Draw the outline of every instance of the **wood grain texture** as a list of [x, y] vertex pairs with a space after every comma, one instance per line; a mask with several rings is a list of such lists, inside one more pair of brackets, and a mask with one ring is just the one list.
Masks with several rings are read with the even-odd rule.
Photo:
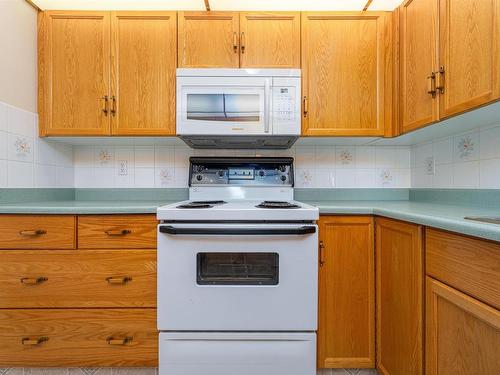
[[491, 242], [450, 233], [429, 228], [426, 232], [426, 273], [436, 279], [478, 299], [500, 310], [500, 243]]
[[[76, 246], [76, 218], [72, 215], [20, 215], [2, 214], [0, 217], [0, 249], [74, 249]], [[39, 230], [45, 232], [41, 234], [35, 234], [31, 232]], [[28, 231], [23, 234], [22, 231]]]
[[300, 12], [245, 12], [240, 14], [240, 36], [241, 40], [240, 57], [240, 66], [243, 68], [300, 68]]
[[[156, 309], [0, 309], [0, 366], [5, 367], [17, 366], [36, 367], [96, 367], [119, 366], [131, 367], [140, 366], [158, 366], [158, 335], [156, 329]], [[26, 346], [21, 343], [24, 338], [37, 339], [44, 336], [49, 339], [37, 345]], [[121, 339], [126, 337], [133, 338], [124, 345], [109, 345], [108, 338]]]
[[[78, 249], [126, 249], [157, 248], [157, 221], [155, 215], [144, 214], [146, 215], [82, 215], [78, 216]], [[130, 232], [122, 235], [117, 233], [121, 231], [128, 231]], [[111, 234], [105, 233], [110, 232]]]
[[[79, 308], [98, 307], [102, 308], [131, 307], [156, 307], [156, 250], [90, 250], [86, 251], [48, 250], [24, 251], [18, 250], [12, 251], [6, 250], [1, 252], [0, 273], [0, 308]], [[41, 277], [47, 279], [35, 285], [22, 284], [21, 279], [26, 278], [37, 279]], [[127, 277], [131, 279], [123, 284], [111, 284], [106, 280], [110, 277], [120, 279]]]
[[439, 120], [438, 109], [439, 94], [433, 96], [428, 93], [429, 82], [428, 77], [439, 70], [437, 61], [438, 49], [438, 2], [434, 0], [407, 0], [402, 4], [400, 12], [401, 19], [400, 70], [400, 105], [401, 131], [405, 133], [425, 126]]
[[426, 296], [427, 300], [426, 311], [426, 375], [496, 375], [500, 373], [500, 311], [482, 303], [427, 276], [427, 283]]
[[39, 97], [40, 131], [41, 136], [90, 135], [110, 135], [110, 116], [102, 112], [105, 104], [102, 97], [110, 94], [110, 12], [66, 11], [47, 11], [39, 14], [38, 30], [39, 68]]
[[178, 65], [182, 68], [191, 68], [222, 67], [235, 68], [239, 67], [239, 13], [235, 12], [178, 12]]
[[374, 226], [372, 217], [364, 216], [321, 216], [319, 223], [319, 230], [320, 240], [324, 243], [323, 258], [325, 263], [319, 268], [319, 312], [318, 335], [318, 368], [373, 368], [375, 364], [375, 309]]
[[382, 136], [385, 132], [385, 101], [384, 90], [386, 78], [386, 45], [384, 31], [384, 24], [390, 15], [386, 13], [370, 12], [331, 13], [327, 12], [314, 13], [304, 12], [302, 16], [302, 53], [303, 95], [308, 98], [308, 113], [303, 118], [302, 135], [311, 136]]
[[417, 225], [388, 219], [376, 218], [376, 256], [377, 324], [377, 369], [384, 375], [423, 375], [423, 321], [424, 317], [423, 298], [424, 271], [423, 266], [423, 246], [422, 227]]
[[440, 63], [445, 69], [444, 81], [445, 91], [440, 98], [440, 117], [445, 117], [466, 111], [500, 98], [500, 2], [496, 0], [440, 0]]
[[111, 116], [112, 135], [175, 135], [175, 87], [177, 60], [177, 17], [176, 12], [144, 12], [113, 12], [111, 17], [112, 25], [111, 41], [112, 45], [112, 68], [111, 73], [112, 95], [116, 97], [116, 114]]

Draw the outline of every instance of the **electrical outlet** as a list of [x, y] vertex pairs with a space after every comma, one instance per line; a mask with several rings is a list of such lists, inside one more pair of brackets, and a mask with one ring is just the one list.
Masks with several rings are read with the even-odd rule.
[[425, 159], [425, 167], [427, 175], [434, 175], [435, 173], [435, 161], [434, 157], [429, 157]]
[[118, 160], [118, 175], [120, 176], [124, 176], [128, 175], [128, 171], [127, 160]]

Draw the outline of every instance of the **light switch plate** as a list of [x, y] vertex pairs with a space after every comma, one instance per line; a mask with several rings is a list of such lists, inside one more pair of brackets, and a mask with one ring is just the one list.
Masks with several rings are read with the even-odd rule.
[[120, 176], [124, 176], [128, 175], [128, 171], [127, 160], [118, 160], [118, 175]]
[[435, 173], [435, 160], [433, 156], [425, 159], [425, 164], [426, 174], [429, 175], [434, 175]]

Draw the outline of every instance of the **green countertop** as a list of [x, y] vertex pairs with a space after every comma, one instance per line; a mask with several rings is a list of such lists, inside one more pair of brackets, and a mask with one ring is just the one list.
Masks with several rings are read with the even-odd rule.
[[[317, 206], [322, 214], [369, 214], [387, 217], [451, 231], [487, 239], [500, 242], [500, 225], [483, 223], [463, 219], [466, 216], [500, 216], [500, 207], [496, 209], [477, 206], [465, 206], [415, 201], [384, 201], [368, 200], [364, 201], [326, 200], [316, 201], [302, 200], [303, 202]], [[116, 214], [155, 213], [158, 206], [176, 202], [174, 201], [94, 201], [67, 200], [62, 201], [29, 202], [5, 204], [0, 204], [0, 213], [25, 214]]]

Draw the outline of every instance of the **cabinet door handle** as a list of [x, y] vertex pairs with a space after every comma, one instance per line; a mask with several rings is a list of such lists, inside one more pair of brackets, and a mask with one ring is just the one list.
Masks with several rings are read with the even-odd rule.
[[21, 230], [19, 233], [20, 236], [27, 236], [31, 237], [43, 235], [47, 233], [47, 231], [42, 229], [37, 229], [33, 230]]
[[431, 95], [433, 97], [435, 97], [437, 91], [436, 88], [436, 76], [435, 72], [433, 72], [427, 77], [428, 81], [428, 89], [427, 93]]
[[126, 345], [133, 340], [133, 337], [128, 337], [120, 338], [109, 337], [107, 340], [107, 342], [109, 345], [120, 346]]
[[125, 229], [121, 230], [106, 230], [105, 233], [109, 236], [123, 236], [127, 235], [131, 233], [131, 230]]
[[325, 263], [324, 256], [324, 243], [321, 239], [321, 241], [319, 241], [319, 263], [320, 267], [323, 267]]
[[438, 72], [437, 77], [437, 83], [436, 90], [439, 91], [440, 94], [444, 94], [445, 90], [445, 70], [444, 66], [441, 66]]
[[109, 97], [106, 95], [101, 98], [103, 101], [104, 99], [104, 108], [102, 110], [106, 117], [108, 115], [109, 111]]
[[243, 31], [241, 34], [241, 53], [244, 54], [245, 52], [245, 34]]
[[116, 116], [116, 97], [114, 94], [111, 98], [112, 104], [111, 111], [110, 111], [112, 115], [112, 116]]
[[303, 99], [303, 116], [306, 117], [307, 117], [308, 113], [308, 100], [307, 96], [304, 96]]
[[48, 278], [44, 277], [28, 278], [30, 277], [24, 277], [20, 279], [21, 283], [27, 285], [38, 285], [46, 281], [48, 281]]
[[34, 346], [39, 345], [49, 340], [49, 338], [47, 337], [32, 338], [24, 337], [26, 338], [22, 338], [21, 343], [25, 346]]
[[132, 277], [128, 276], [123, 276], [125, 277], [110, 277], [106, 278], [106, 280], [109, 284], [116, 285], [123, 285], [131, 281], [132, 281]]
[[238, 47], [237, 34], [235, 31], [233, 34], [233, 47], [234, 53], [238, 53]]

